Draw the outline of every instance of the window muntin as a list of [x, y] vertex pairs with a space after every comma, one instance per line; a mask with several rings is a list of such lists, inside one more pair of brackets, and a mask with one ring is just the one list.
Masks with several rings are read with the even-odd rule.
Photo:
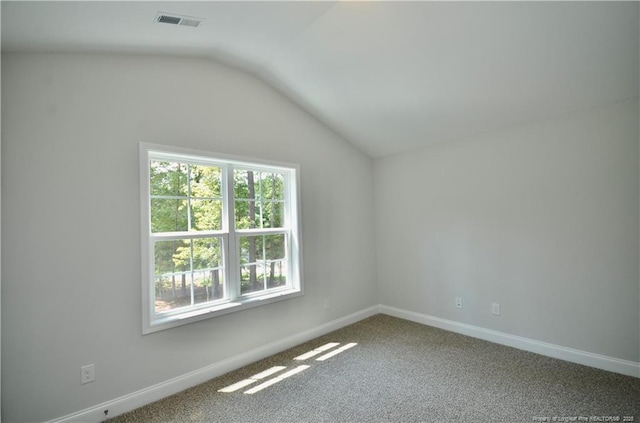
[[141, 144], [141, 188], [143, 195], [143, 252], [147, 259], [144, 266], [143, 299], [145, 307], [143, 332], [147, 333], [254, 305], [301, 294], [297, 191], [297, 167], [195, 153], [164, 147]]

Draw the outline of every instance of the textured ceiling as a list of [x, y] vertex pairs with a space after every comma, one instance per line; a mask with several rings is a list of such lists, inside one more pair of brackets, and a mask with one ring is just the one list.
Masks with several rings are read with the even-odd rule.
[[[22, 2], [2, 1], [2, 51], [119, 52], [208, 56], [254, 74], [281, 91], [370, 156], [379, 157], [468, 136], [553, 117], [564, 113], [639, 95], [639, 4], [635, 2], [229, 2]], [[159, 11], [206, 18], [198, 29], [154, 23]]]

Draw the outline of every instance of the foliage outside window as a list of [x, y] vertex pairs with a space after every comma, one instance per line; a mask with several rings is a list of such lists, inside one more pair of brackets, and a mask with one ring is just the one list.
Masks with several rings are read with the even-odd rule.
[[296, 166], [261, 162], [204, 154], [141, 143], [141, 174], [143, 245], [143, 332], [147, 333], [301, 294], [300, 267], [300, 250], [298, 236], [297, 172]]

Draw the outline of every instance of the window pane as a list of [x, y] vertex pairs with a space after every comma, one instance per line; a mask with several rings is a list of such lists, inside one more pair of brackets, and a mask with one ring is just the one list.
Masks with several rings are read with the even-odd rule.
[[235, 201], [235, 225], [236, 229], [242, 229], [261, 228], [260, 223], [260, 219], [261, 213], [260, 208], [260, 204], [254, 201], [246, 200]]
[[[180, 240], [181, 244], [176, 250], [172, 258], [173, 262], [178, 270], [183, 271], [191, 271], [191, 241], [187, 239], [185, 240]], [[170, 240], [166, 242], [171, 242]]]
[[264, 243], [263, 236], [239, 236], [240, 254], [240, 264], [255, 264], [256, 262], [264, 259], [263, 250]]
[[192, 252], [193, 270], [206, 270], [221, 267], [223, 258], [222, 255], [222, 242], [221, 238], [204, 238], [200, 239], [192, 239]]
[[[223, 261], [223, 251], [222, 238], [189, 239], [154, 242], [155, 268], [155, 305], [156, 313], [165, 312], [177, 308], [224, 298]], [[193, 303], [192, 300], [192, 287], [193, 289]]]
[[237, 229], [260, 228], [261, 216], [260, 203], [254, 200], [259, 199], [260, 183], [260, 174], [256, 172], [245, 170], [241, 170], [235, 169], [234, 175], [235, 215], [235, 224]]
[[246, 265], [240, 267], [241, 273], [241, 294], [245, 294], [253, 292], [263, 291], [265, 289], [264, 282], [264, 266], [260, 265]]
[[284, 201], [284, 178], [282, 174], [276, 173], [262, 173], [261, 176], [261, 199], [266, 200], [277, 200]]
[[186, 270], [201, 271], [206, 271], [217, 268], [221, 268], [223, 260], [222, 251], [222, 242], [221, 238], [206, 238], [202, 239], [184, 240], [173, 256], [173, 261], [177, 266]]
[[196, 165], [190, 165], [191, 177], [191, 197], [208, 198], [221, 198], [221, 170], [219, 167]]
[[159, 241], [154, 243], [154, 274], [157, 276], [190, 270], [189, 261], [190, 257], [189, 248], [189, 240], [174, 240], [170, 241]]
[[152, 196], [156, 195], [167, 196], [187, 196], [187, 165], [175, 162], [157, 161], [152, 160], [150, 163], [150, 192]]
[[210, 270], [206, 271], [194, 272], [194, 304], [200, 304], [215, 300], [224, 298], [223, 282], [220, 269]]
[[288, 280], [286, 272], [287, 267], [286, 252], [286, 234], [275, 234], [272, 235], [243, 236], [239, 237], [241, 271], [241, 293], [244, 294], [287, 285]]
[[274, 235], [270, 235], [264, 236], [264, 240], [265, 256], [267, 260], [272, 260], [281, 259], [285, 258], [285, 234], [278, 234]]
[[236, 169], [234, 172], [234, 193], [236, 199], [257, 199], [256, 194], [258, 187], [258, 181], [256, 181], [255, 172], [251, 171], [244, 170], [240, 170]]
[[256, 195], [258, 199], [263, 200], [271, 197], [273, 190], [273, 178], [270, 173], [260, 172], [259, 175], [260, 180], [259, 187], [257, 191]]
[[174, 309], [191, 305], [191, 280], [188, 274], [183, 273], [179, 274], [166, 274], [155, 277], [155, 312], [160, 313], [170, 311]]
[[224, 274], [222, 269], [216, 269], [209, 271], [209, 277], [211, 281], [210, 291], [212, 300], [216, 300], [221, 299], [226, 297], [224, 281]]
[[276, 234], [272, 235], [240, 236], [239, 238], [241, 264], [251, 264], [265, 260], [273, 260], [284, 259], [286, 254], [286, 238], [285, 234]]
[[197, 231], [210, 230], [222, 230], [222, 200], [196, 199], [191, 199], [192, 225], [192, 229]]
[[151, 231], [154, 233], [163, 232], [186, 231], [188, 228], [187, 210], [187, 199], [167, 199], [151, 198]]
[[279, 228], [284, 226], [284, 203], [280, 202], [274, 202], [268, 201], [263, 203], [263, 228]]
[[155, 268], [155, 309], [156, 313], [165, 312], [177, 308], [191, 305], [191, 279], [189, 275], [189, 254], [190, 249], [188, 240], [176, 240], [172, 241], [159, 241], [154, 244]]
[[267, 288], [274, 288], [288, 285], [287, 284], [287, 261], [283, 260], [269, 262], [267, 267], [268, 271], [267, 278]]
[[284, 179], [284, 175], [282, 174], [274, 174], [274, 185], [275, 195], [271, 198], [284, 201], [285, 197], [284, 191], [285, 189]]

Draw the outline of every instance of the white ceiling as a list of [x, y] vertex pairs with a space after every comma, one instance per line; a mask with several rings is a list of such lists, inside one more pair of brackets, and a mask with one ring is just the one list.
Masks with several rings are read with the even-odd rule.
[[[563, 113], [639, 95], [639, 4], [635, 2], [310, 2], [95, 2], [30, 2], [2, 1], [2, 51], [126, 52], [162, 54], [204, 55], [251, 72], [275, 87], [372, 157], [389, 155], [436, 143], [540, 120]], [[199, 29], [154, 23], [158, 11], [206, 18]]]

